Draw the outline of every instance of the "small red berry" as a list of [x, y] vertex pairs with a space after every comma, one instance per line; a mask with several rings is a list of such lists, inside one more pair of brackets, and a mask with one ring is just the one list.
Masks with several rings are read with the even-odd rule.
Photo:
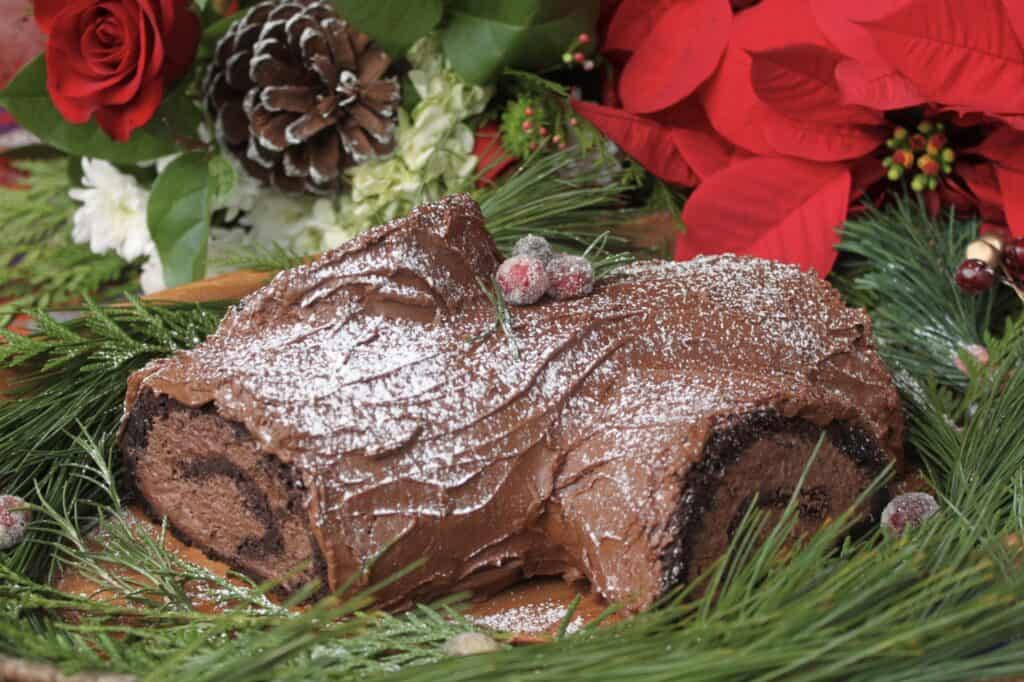
[[940, 171], [939, 163], [931, 156], [926, 155], [920, 157], [917, 164], [918, 168], [927, 176], [937, 176]]
[[541, 136], [547, 136], [549, 132], [547, 128], [547, 127], [542, 126], [539, 128], [539, 132]]
[[561, 136], [557, 134], [555, 134], [552, 138], [551, 142], [558, 145], [561, 141]]
[[582, 33], [578, 36], [577, 41], [581, 44], [588, 44], [591, 39], [590, 35], [587, 33]]
[[526, 106], [524, 110], [524, 116], [529, 117], [533, 116], [534, 112], [533, 108], [529, 106]]
[[578, 125], [578, 119], [575, 117], [571, 117], [568, 122], [570, 126], [574, 126], [574, 127]]
[[578, 63], [582, 63], [586, 57], [583, 52], [576, 51], [578, 52], [573, 53], [573, 59]]
[[991, 288], [995, 281], [995, 271], [983, 261], [976, 259], [967, 259], [961, 263], [956, 272], [955, 279], [958, 286], [967, 293], [974, 294], [981, 293]]
[[927, 153], [934, 155], [938, 155], [946, 145], [948, 141], [947, 137], [942, 133], [935, 133], [927, 139], [926, 149]]
[[[990, 356], [985, 346], [974, 344], [968, 344], [962, 347], [966, 353], [973, 357], [976, 362], [981, 366], [985, 366], [989, 362]], [[953, 356], [953, 362], [956, 368], [965, 376], [969, 376], [969, 369], [958, 353], [954, 351]]]
[[528, 305], [536, 302], [543, 296], [548, 287], [549, 281], [544, 263], [538, 259], [528, 256], [513, 256], [502, 263], [497, 272], [497, 280], [506, 301], [513, 305]]
[[900, 495], [892, 499], [883, 510], [881, 518], [881, 526], [895, 535], [900, 535], [907, 527], [915, 527], [939, 511], [939, 507], [935, 499], [927, 493], [913, 492]]
[[522, 130], [527, 132], [531, 130], [532, 128], [532, 122], [529, 120], [524, 120], [521, 125]]
[[580, 297], [588, 294], [592, 291], [594, 283], [594, 271], [588, 260], [580, 256], [562, 254], [555, 257], [547, 265], [549, 284], [547, 294], [556, 300], [566, 300]]
[[892, 156], [893, 162], [906, 169], [912, 168], [914, 161], [914, 155], [909, 149], [898, 149], [893, 152]]
[[1024, 237], [1010, 240], [1004, 247], [1003, 252], [1003, 262], [1007, 269], [1016, 276], [1024, 275]]
[[19, 509], [27, 505], [24, 499], [11, 495], [0, 495], [0, 551], [12, 548], [22, 540], [32, 516], [28, 509]]

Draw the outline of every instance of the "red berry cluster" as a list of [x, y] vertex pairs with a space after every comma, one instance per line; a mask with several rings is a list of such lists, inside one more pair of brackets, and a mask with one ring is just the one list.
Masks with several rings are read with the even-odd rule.
[[971, 294], [977, 294], [989, 290], [1001, 277], [1004, 282], [1015, 288], [1024, 283], [1024, 237], [1005, 242], [997, 235], [987, 234], [974, 241], [967, 247], [965, 260], [958, 267], [955, 276], [956, 282], [961, 289]]
[[556, 300], [568, 300], [589, 294], [593, 290], [594, 280], [593, 268], [587, 259], [580, 256], [555, 253], [545, 238], [534, 235], [529, 235], [516, 242], [512, 256], [503, 262], [498, 270], [496, 279], [506, 301], [514, 305], [529, 305], [538, 301], [546, 294]]

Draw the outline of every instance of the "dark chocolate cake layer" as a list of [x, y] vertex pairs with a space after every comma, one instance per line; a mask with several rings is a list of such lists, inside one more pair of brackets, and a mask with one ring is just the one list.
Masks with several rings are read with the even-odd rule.
[[686, 263], [646, 262], [624, 268], [583, 298], [510, 309], [515, 339], [493, 329], [496, 312], [480, 287], [497, 270], [498, 256], [475, 203], [461, 194], [422, 208], [276, 278], [230, 312], [216, 333], [195, 349], [149, 365], [130, 381], [121, 441], [138, 494], [155, 516], [165, 516], [178, 536], [258, 578], [282, 577], [303, 563], [286, 588], [318, 574], [334, 589], [365, 568], [356, 586], [380, 581], [421, 558], [426, 563], [378, 593], [385, 605], [400, 606], [465, 588], [484, 593], [531, 574], [587, 580], [605, 597], [639, 609], [719, 556], [753, 498], [769, 511], [785, 506], [823, 430], [826, 435], [800, 495], [798, 531], [809, 531], [848, 508], [884, 464], [899, 458], [902, 424], [896, 390], [872, 347], [869, 318], [861, 310], [847, 309], [829, 285], [788, 265], [734, 256], [704, 257]]

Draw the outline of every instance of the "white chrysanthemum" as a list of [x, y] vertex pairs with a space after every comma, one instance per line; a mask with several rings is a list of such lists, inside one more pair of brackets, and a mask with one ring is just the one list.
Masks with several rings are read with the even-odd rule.
[[263, 194], [269, 191], [245, 171], [239, 162], [232, 155], [221, 155], [229, 163], [233, 171], [233, 181], [228, 191], [216, 194], [212, 199], [211, 212], [225, 210], [224, 221], [230, 223], [236, 220], [239, 216], [252, 211], [258, 198]]
[[144, 294], [150, 294], [162, 291], [167, 288], [164, 278], [163, 273], [162, 263], [159, 256], [154, 249], [146, 262], [142, 265], [140, 277], [140, 285]]
[[146, 213], [149, 193], [139, 185], [135, 178], [118, 170], [111, 164], [100, 159], [82, 158], [83, 187], [70, 190], [70, 197], [82, 204], [74, 213], [72, 237], [76, 243], [88, 243], [92, 251], [97, 254], [113, 251], [126, 260], [131, 261], [153, 252], [153, 243], [148, 232]]

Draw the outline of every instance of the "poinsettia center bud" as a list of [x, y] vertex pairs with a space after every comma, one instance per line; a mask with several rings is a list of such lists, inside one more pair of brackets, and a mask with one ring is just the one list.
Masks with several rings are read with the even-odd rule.
[[894, 182], [903, 180], [908, 171], [916, 167], [918, 171], [910, 180], [910, 188], [917, 192], [937, 189], [942, 176], [951, 174], [956, 156], [945, 133], [945, 126], [942, 122], [923, 120], [916, 127], [916, 132], [912, 134], [904, 127], [899, 126], [894, 129], [892, 135], [886, 142], [887, 148], [892, 150], [891, 154], [885, 157], [882, 162], [883, 167], [887, 169], [886, 175], [888, 179]]

